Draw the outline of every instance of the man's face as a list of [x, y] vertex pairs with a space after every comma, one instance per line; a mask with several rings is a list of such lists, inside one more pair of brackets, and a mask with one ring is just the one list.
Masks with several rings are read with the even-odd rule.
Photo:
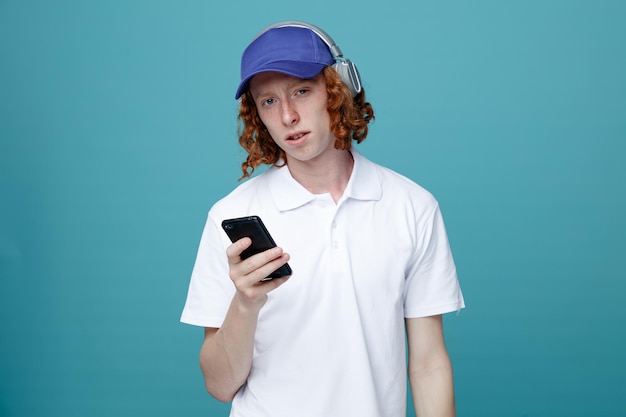
[[250, 83], [250, 90], [260, 117], [276, 144], [286, 152], [288, 165], [292, 159], [304, 162], [313, 161], [333, 152], [335, 139], [329, 128], [330, 119], [327, 109], [327, 94], [325, 81], [322, 75], [306, 80], [301, 79], [275, 72], [266, 72], [254, 76]]

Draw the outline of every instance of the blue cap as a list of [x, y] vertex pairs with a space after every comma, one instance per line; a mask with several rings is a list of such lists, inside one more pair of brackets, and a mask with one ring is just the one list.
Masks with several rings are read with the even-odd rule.
[[324, 67], [332, 65], [336, 62], [325, 42], [315, 33], [307, 28], [286, 26], [268, 30], [253, 40], [243, 53], [241, 64], [241, 81], [234, 98], [239, 99], [248, 88], [249, 81], [255, 75], [265, 72], [277, 72], [303, 79], [311, 79], [320, 73]]

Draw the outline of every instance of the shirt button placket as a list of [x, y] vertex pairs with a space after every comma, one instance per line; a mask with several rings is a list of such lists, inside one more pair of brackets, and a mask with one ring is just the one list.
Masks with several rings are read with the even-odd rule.
[[332, 249], [333, 251], [337, 251], [339, 249], [338, 234], [336, 216], [337, 213], [335, 211], [334, 217], [331, 223], [331, 241]]

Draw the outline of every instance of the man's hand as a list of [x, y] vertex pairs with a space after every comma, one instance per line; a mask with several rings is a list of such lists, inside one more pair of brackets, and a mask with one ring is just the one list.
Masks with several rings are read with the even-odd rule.
[[274, 278], [266, 281], [261, 281], [266, 277], [283, 265], [288, 262], [289, 256], [279, 247], [272, 248], [243, 260], [240, 258], [240, 254], [252, 244], [251, 239], [246, 237], [239, 240], [228, 247], [226, 252], [228, 259], [230, 277], [236, 288], [236, 296], [244, 307], [248, 307], [254, 309], [260, 309], [266, 302], [268, 293], [286, 282], [289, 277]]

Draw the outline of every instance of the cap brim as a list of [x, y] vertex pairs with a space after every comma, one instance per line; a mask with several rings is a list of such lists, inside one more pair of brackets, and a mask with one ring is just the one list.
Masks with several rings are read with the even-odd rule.
[[248, 89], [250, 80], [257, 74], [268, 72], [276, 72], [302, 79], [309, 79], [316, 76], [328, 65], [317, 63], [294, 61], [274, 61], [276, 62], [269, 63], [264, 67], [257, 70], [252, 73], [246, 78], [242, 80], [236, 92], [235, 99], [239, 99]]

